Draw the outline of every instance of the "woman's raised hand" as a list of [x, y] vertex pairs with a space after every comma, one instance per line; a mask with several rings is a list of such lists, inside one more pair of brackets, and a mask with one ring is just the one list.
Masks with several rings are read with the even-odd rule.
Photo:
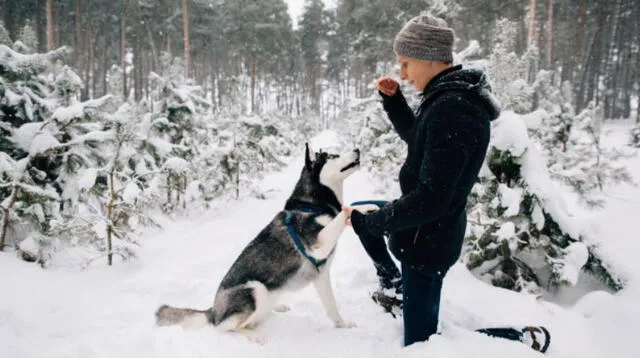
[[399, 85], [397, 81], [390, 77], [386, 76], [379, 78], [376, 83], [376, 86], [379, 91], [388, 96], [392, 96], [395, 95], [399, 87]]

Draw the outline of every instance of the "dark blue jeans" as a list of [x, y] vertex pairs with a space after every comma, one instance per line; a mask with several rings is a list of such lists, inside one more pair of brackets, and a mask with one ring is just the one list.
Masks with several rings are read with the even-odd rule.
[[439, 313], [441, 292], [443, 280], [443, 273], [421, 272], [415, 270], [409, 265], [402, 263], [403, 303], [404, 337], [405, 346], [418, 342], [425, 341], [433, 334], [437, 332]]

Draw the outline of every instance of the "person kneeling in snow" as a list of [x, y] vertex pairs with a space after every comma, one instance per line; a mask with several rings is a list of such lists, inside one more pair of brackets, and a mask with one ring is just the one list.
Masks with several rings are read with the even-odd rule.
[[[351, 225], [374, 263], [380, 282], [380, 289], [373, 294], [373, 299], [390, 312], [401, 307], [403, 313], [405, 345], [426, 340], [437, 331], [441, 291], [443, 279], [449, 269], [460, 257], [467, 221], [465, 206], [486, 154], [490, 137], [490, 122], [498, 117], [500, 111], [484, 71], [453, 66], [452, 51], [455, 33], [442, 19], [423, 12], [405, 24], [395, 38], [393, 48], [400, 66], [400, 77], [414, 85], [417, 90], [422, 92], [422, 101], [415, 116], [399, 88], [399, 83], [389, 77], [382, 77], [376, 83], [385, 110], [397, 133], [408, 144], [408, 153], [399, 174], [402, 196], [390, 203], [378, 203], [380, 210], [364, 214], [353, 210], [349, 205], [343, 208], [349, 218], [346, 223]], [[389, 235], [389, 246], [392, 253], [401, 263], [400, 271], [390, 256], [384, 240], [385, 235]], [[500, 336], [501, 331], [485, 332]]]

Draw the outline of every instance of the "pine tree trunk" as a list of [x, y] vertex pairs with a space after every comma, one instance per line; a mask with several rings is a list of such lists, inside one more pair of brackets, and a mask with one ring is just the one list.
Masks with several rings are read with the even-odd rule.
[[[54, 1], [54, 5], [52, 9], [53, 13], [53, 33], [54, 41], [53, 39], [54, 47], [54, 48], [59, 46], [60, 42], [61, 44], [60, 37], [61, 32], [60, 29], [60, 23], [65, 23], [67, 19], [63, 19], [63, 13], [59, 12], [59, 10], [55, 5], [56, 3], [60, 3], [60, 1], [56, 2], [57, 1]], [[69, 41], [69, 43], [71, 42], [73, 41]]]
[[[83, 96], [85, 98], [89, 98], [90, 90], [90, 83], [91, 77], [90, 79], [91, 72], [90, 72], [92, 61], [92, 45], [86, 45], [86, 54], [87, 60], [85, 61], [84, 74], [84, 82], [85, 86]], [[90, 39], [92, 36], [90, 29], [85, 33], [86, 39]], [[85, 40], [85, 44], [91, 44], [90, 41]]]
[[1, 215], [2, 213], [2, 220], [0, 223], [0, 251], [4, 250], [6, 235], [8, 228], [8, 224], [11, 210], [16, 201], [18, 194], [19, 196], [20, 187], [14, 185], [11, 193], [9, 197], [8, 201], [6, 201], [6, 207], [0, 207], [2, 210]]
[[580, 67], [583, 62], [582, 55], [584, 34], [585, 28], [586, 7], [585, 0], [580, 0], [578, 17], [577, 18], [576, 39], [575, 44], [574, 67], [576, 71], [580, 71]]
[[223, 89], [224, 91], [223, 85], [223, 81], [221, 81], [218, 74], [216, 73], [217, 78], [216, 81], [216, 86], [217, 102], [218, 108], [221, 108], [223, 104], [223, 93], [224, 95]]
[[529, 28], [528, 31], [528, 38], [527, 42], [529, 47], [530, 46], [536, 44], [535, 36], [536, 28], [536, 0], [530, 0], [529, 10], [530, 10]]
[[257, 57], [255, 54], [252, 56], [251, 67], [251, 112], [253, 113], [255, 110], [255, 92], [256, 86], [257, 64]]
[[191, 71], [191, 57], [190, 53], [191, 51], [190, 44], [189, 25], [188, 4], [188, 0], [182, 0], [183, 20], [183, 33], [184, 49], [185, 71], [185, 76], [189, 78]]
[[141, 96], [140, 97], [141, 91], [140, 87], [141, 83], [140, 77], [142, 66], [142, 52], [140, 51], [139, 36], [135, 35], [133, 48], [136, 55], [133, 59], [133, 81], [134, 99], [137, 103], [140, 100]]
[[[219, 88], [217, 84], [217, 74], [218, 76], [217, 70], [213, 68], [213, 65], [210, 65], [210, 83], [211, 97], [211, 101], [213, 105], [213, 111], [216, 112], [219, 104], [217, 100], [219, 97], [216, 91]], [[215, 63], [213, 60], [211, 63]]]
[[98, 78], [97, 61], [98, 57], [97, 56], [97, 50], [96, 52], [98, 38], [96, 33], [96, 36], [94, 39], [95, 43], [91, 46], [90, 62], [89, 62], [91, 69], [91, 90], [90, 97], [95, 97], [97, 92]]
[[74, 62], [77, 68], [78, 66], [78, 62], [81, 57], [80, 48], [82, 25], [81, 10], [82, 12], [82, 0], [76, 0], [75, 5], [75, 22], [74, 45], [74, 52], [73, 50], [74, 58]]
[[2, 20], [4, 23], [5, 27], [9, 32], [8, 26], [8, 22], [10, 18], [8, 6], [8, 0], [2, 0]]
[[121, 17], [120, 40], [120, 46], [121, 44], [120, 53], [120, 64], [122, 72], [123, 90], [123, 97], [125, 101], [128, 97], [127, 79], [126, 68], [126, 17], [128, 2], [128, 0], [122, 0], [121, 7]]
[[167, 203], [169, 207], [172, 201], [171, 191], [171, 177], [169, 172], [167, 175], [166, 181], [167, 191]]
[[47, 51], [51, 51], [55, 49], [54, 38], [54, 28], [53, 5], [53, 0], [46, 0], [46, 15], [47, 37]]
[[107, 205], [107, 249], [108, 265], [112, 267], [113, 261], [113, 245], [112, 241], [113, 231], [113, 210], [115, 205], [116, 195], [114, 185], [114, 174], [112, 169], [109, 174], [109, 201]]
[[[606, 48], [606, 60], [603, 71], [605, 75], [604, 107], [605, 118], [611, 118], [615, 116], [614, 112], [616, 107], [617, 87], [615, 74], [618, 72], [616, 70], [621, 60], [618, 45], [618, 31], [620, 18], [621, 0], [616, 0], [616, 3], [611, 23], [611, 35]], [[618, 56], [618, 61], [614, 61], [614, 57]]]
[[151, 50], [152, 56], [151, 61], [152, 59], [152, 71], [157, 72], [159, 67], [158, 62], [158, 53], [152, 31], [151, 30], [148, 23], [146, 23], [145, 28], [146, 26], [148, 40]]
[[36, 4], [35, 25], [35, 31], [36, 35], [37, 45], [36, 51], [42, 53], [40, 52], [44, 52], [44, 45], [43, 47], [44, 42], [42, 41], [41, 32], [41, 22], [42, 0], [36, 0]]
[[102, 62], [101, 69], [100, 74], [101, 72], [102, 91], [101, 95], [105, 95], [108, 91], [107, 82], [107, 76], [108, 66], [109, 68], [108, 60], [107, 51], [103, 50], [107, 48], [107, 41], [108, 41], [105, 36], [104, 41], [105, 46], [103, 47], [102, 54]]
[[548, 68], [552, 68], [553, 42], [553, 33], [554, 11], [554, 0], [549, 0], [548, 7], [548, 17], [547, 46], [546, 63]]

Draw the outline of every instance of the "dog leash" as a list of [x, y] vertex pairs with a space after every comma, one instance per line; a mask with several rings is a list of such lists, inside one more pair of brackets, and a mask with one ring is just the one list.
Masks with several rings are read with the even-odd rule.
[[364, 201], [357, 201], [353, 202], [350, 204], [351, 206], [362, 205], [372, 204], [377, 206], [380, 208], [388, 204], [389, 203], [388, 201], [380, 200], [366, 200]]

